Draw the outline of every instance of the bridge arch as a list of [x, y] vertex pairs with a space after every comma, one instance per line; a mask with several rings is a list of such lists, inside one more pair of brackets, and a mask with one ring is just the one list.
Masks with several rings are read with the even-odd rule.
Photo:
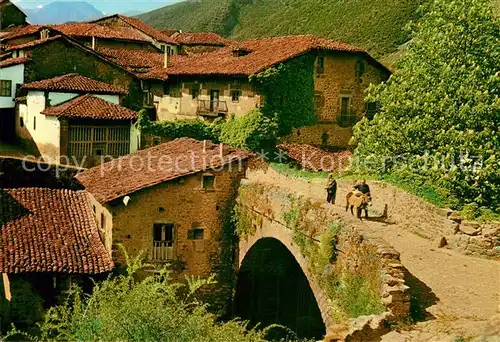
[[[293, 241], [293, 231], [285, 226], [281, 223], [270, 218], [263, 218], [260, 222], [259, 226], [255, 228], [255, 232], [240, 239], [239, 246], [239, 273], [238, 282], [235, 299], [235, 307], [236, 311], [241, 311], [241, 301], [242, 291], [245, 291], [243, 283], [248, 280], [248, 269], [252, 267], [252, 263], [255, 263], [256, 254], [264, 252], [264, 257], [259, 261], [265, 261], [267, 266], [273, 267], [266, 262], [273, 262], [273, 260], [266, 259], [265, 250], [270, 249], [274, 251], [274, 255], [280, 264], [275, 266], [287, 267], [289, 274], [294, 275], [296, 280], [302, 286], [295, 286], [295, 291], [293, 299], [310, 303], [305, 305], [306, 310], [309, 310], [309, 315], [322, 321], [322, 336], [317, 336], [320, 330], [316, 321], [311, 323], [310, 329], [304, 328], [310, 336], [300, 336], [311, 338], [323, 337], [327, 328], [333, 324], [332, 318], [331, 305], [326, 294], [317, 283], [308, 270], [307, 261], [300, 251], [300, 247]], [[314, 306], [309, 302], [313, 300]], [[245, 298], [249, 301], [253, 298]], [[312, 336], [311, 331], [315, 331]]]

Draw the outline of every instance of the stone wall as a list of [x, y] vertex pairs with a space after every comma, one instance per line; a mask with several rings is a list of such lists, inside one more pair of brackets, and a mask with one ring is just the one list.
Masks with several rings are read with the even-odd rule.
[[258, 170], [247, 171], [247, 180], [239, 192], [247, 191], [249, 186], [254, 188], [251, 198], [244, 195], [239, 197], [239, 206], [248, 207], [261, 218], [252, 219], [254, 230], [240, 239], [240, 264], [246, 253], [256, 241], [264, 237], [273, 237], [281, 241], [293, 254], [309, 280], [329, 332], [326, 341], [333, 341], [337, 338], [346, 338], [351, 335], [350, 341], [356, 341], [357, 336], [378, 336], [386, 329], [387, 323], [397, 321], [406, 317], [409, 311], [409, 299], [408, 288], [404, 282], [404, 269], [399, 259], [399, 253], [384, 241], [369, 235], [357, 219], [345, 214], [337, 208], [318, 201], [312, 200], [309, 211], [304, 216], [306, 220], [310, 220], [311, 231], [305, 232], [309, 237], [317, 241], [325, 226], [324, 222], [338, 222], [342, 227], [337, 247], [344, 253], [338, 253], [336, 263], [339, 267], [347, 267], [357, 272], [369, 265], [379, 274], [380, 299], [385, 309], [384, 313], [380, 315], [368, 316], [360, 320], [366, 320], [368, 326], [375, 327], [374, 321], [378, 320], [379, 324], [375, 329], [367, 328], [365, 324], [359, 327], [359, 320], [351, 320], [346, 324], [337, 325], [328, 308], [332, 303], [320, 286], [309, 267], [307, 258], [302, 254], [291, 236], [294, 228], [288, 227], [283, 217], [284, 213], [290, 210], [292, 198], [297, 195], [300, 201], [308, 201], [312, 199], [300, 191], [289, 192], [288, 180], [286, 176], [273, 174], [271, 183], [267, 181], [265, 173]]
[[351, 138], [353, 133], [351, 127], [344, 128], [332, 123], [322, 123], [312, 126], [305, 126], [300, 128], [294, 129], [292, 133], [286, 137], [280, 138], [280, 143], [290, 143], [307, 144], [321, 146], [342, 147], [344, 148], [349, 146], [349, 141]]
[[[469, 255], [484, 256], [500, 258], [500, 223], [484, 223], [462, 220], [460, 216], [449, 209], [441, 208], [427, 202], [416, 196], [394, 186], [381, 182], [369, 181], [373, 202], [372, 211], [377, 214], [382, 214], [386, 204], [388, 208], [388, 219], [402, 226], [418, 235], [435, 241], [436, 247], [448, 247]], [[344, 201], [346, 193], [353, 188], [354, 181], [339, 181], [337, 196], [338, 201]]]

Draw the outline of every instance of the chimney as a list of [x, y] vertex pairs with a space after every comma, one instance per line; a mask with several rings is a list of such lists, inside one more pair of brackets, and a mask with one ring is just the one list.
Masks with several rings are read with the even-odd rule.
[[95, 36], [92, 36], [92, 50], [95, 50], [96, 46], [96, 40]]
[[165, 49], [164, 56], [164, 67], [165, 69], [168, 68], [169, 65], [170, 55], [167, 50], [168, 49]]

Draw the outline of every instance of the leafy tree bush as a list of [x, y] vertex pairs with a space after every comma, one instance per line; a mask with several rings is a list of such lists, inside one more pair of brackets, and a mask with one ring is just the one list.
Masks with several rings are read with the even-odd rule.
[[379, 101], [382, 110], [370, 121], [364, 118], [354, 129], [355, 158], [362, 161], [371, 160], [370, 165], [364, 165], [370, 172], [415, 174], [451, 197], [451, 203], [456, 209], [472, 203], [496, 211], [500, 210], [500, 165], [499, 161], [500, 139], [498, 128], [500, 121], [500, 24], [493, 14], [489, 0], [435, 0], [428, 6], [423, 8], [424, 14], [421, 21], [413, 26], [413, 39], [407, 54], [399, 63], [398, 70], [386, 83], [371, 87], [368, 92], [367, 101]]
[[208, 124], [200, 119], [189, 119], [170, 121], [158, 121], [154, 122], [150, 120], [144, 111], [140, 111], [138, 123], [141, 130], [147, 133], [157, 136], [172, 138], [172, 139], [184, 137], [188, 137], [200, 140], [211, 140], [218, 143], [218, 135], [212, 131], [212, 126]]
[[243, 116], [238, 118], [233, 117], [225, 122], [220, 123], [220, 141], [234, 147], [255, 151], [266, 150], [274, 147], [276, 144], [278, 125], [275, 118], [269, 118], [258, 110], [253, 110]]
[[134, 279], [134, 275], [142, 266], [139, 255], [127, 269], [127, 273], [96, 284], [92, 295], [87, 297], [83, 295], [80, 289], [75, 286], [70, 292], [66, 304], [49, 309], [41, 326], [41, 340], [48, 341], [185, 341], [249, 341], [264, 341], [265, 331], [248, 330], [244, 323], [237, 321], [218, 323], [215, 316], [207, 312], [207, 307], [196, 299], [196, 293], [202, 286], [213, 283], [213, 280], [187, 279], [187, 285], [171, 283], [167, 271], [163, 270], [139, 282]]

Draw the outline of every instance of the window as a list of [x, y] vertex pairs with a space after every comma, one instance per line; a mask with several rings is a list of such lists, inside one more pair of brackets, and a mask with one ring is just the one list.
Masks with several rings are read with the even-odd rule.
[[241, 94], [241, 90], [237, 89], [236, 90], [232, 90], [231, 92], [232, 102], [235, 103], [239, 102], [239, 101]]
[[105, 229], [106, 220], [105, 217], [104, 213], [101, 213], [101, 218], [100, 223], [101, 229]]
[[173, 53], [173, 52], [170, 46], [168, 46], [166, 47], [167, 51], [167, 55], [172, 55]]
[[318, 91], [314, 93], [314, 105], [316, 110], [320, 110], [323, 108], [324, 104], [324, 100], [323, 93]]
[[199, 90], [199, 85], [193, 85], [191, 93], [192, 93], [192, 99], [197, 99], [199, 95], [200, 89]]
[[204, 240], [204, 229], [202, 228], [196, 228], [188, 230], [188, 240]]
[[163, 85], [163, 94], [165, 95], [169, 95], [170, 93], [170, 85], [166, 82], [164, 82]]
[[206, 174], [202, 176], [202, 186], [204, 190], [214, 190], [215, 179], [215, 175], [207, 174]]
[[165, 45], [162, 44], [160, 47], [161, 50], [164, 54], [165, 50]]
[[0, 96], [3, 97], [11, 97], [12, 95], [12, 81], [10, 80], [0, 80]]
[[365, 72], [365, 65], [364, 61], [361, 60], [356, 63], [356, 67], [355, 74], [357, 79], [361, 82], [362, 80], [362, 78]]
[[24, 127], [24, 121], [23, 117], [20, 117], [20, 127]]
[[351, 112], [351, 98], [349, 97], [341, 97], [340, 102], [340, 116], [338, 122], [338, 124], [342, 127], [348, 127], [352, 126], [355, 122], [356, 120], [356, 116], [352, 113]]
[[95, 216], [96, 213], [96, 206], [94, 205], [92, 205], [92, 209]]
[[323, 74], [324, 72], [324, 57], [322, 56], [318, 56], [316, 62], [316, 74], [319, 75]]
[[153, 225], [153, 247], [172, 247], [174, 242], [174, 223], [157, 223]]
[[36, 130], [36, 116], [34, 116], [33, 119], [33, 130]]
[[153, 106], [153, 94], [148, 90], [144, 90], [143, 95], [143, 104], [145, 107], [149, 107]]
[[372, 120], [377, 113], [378, 111], [378, 103], [376, 102], [367, 102], [366, 105], [366, 117], [370, 120]]

